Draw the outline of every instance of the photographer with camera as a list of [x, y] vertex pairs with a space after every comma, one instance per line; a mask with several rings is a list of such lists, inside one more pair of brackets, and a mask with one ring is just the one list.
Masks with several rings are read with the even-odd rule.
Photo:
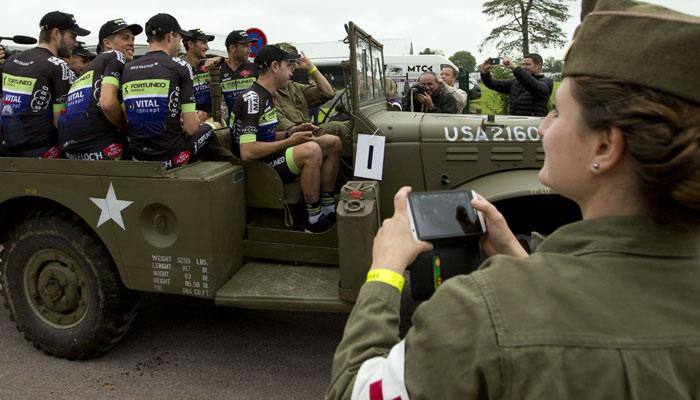
[[443, 113], [458, 114], [457, 104], [454, 97], [445, 89], [444, 83], [440, 82], [437, 75], [433, 72], [428, 71], [420, 75], [418, 82], [412, 86], [402, 102], [402, 110], [407, 111], [433, 113]]
[[[548, 109], [548, 101], [553, 89], [553, 81], [541, 74], [543, 61], [541, 56], [536, 53], [530, 53], [523, 58], [521, 67], [508, 58], [490, 58], [485, 60], [481, 67], [481, 78], [485, 86], [493, 90], [509, 95], [509, 114], [525, 116], [546, 116]], [[499, 61], [501, 66], [512, 71], [514, 78], [506, 80], [493, 80], [490, 71], [493, 65], [499, 65]]]
[[[432, 250], [431, 244], [413, 238], [406, 209], [410, 188], [402, 188], [394, 198], [395, 216], [385, 220], [374, 241], [371, 266], [335, 355], [328, 399], [378, 399], [597, 398], [692, 398], [697, 397], [700, 353], [700, 201], [700, 97], [696, 55], [700, 50], [700, 18], [655, 5], [615, 0], [601, 0], [577, 30], [566, 59], [561, 86], [556, 94], [556, 106], [539, 127], [546, 158], [538, 176], [541, 182], [579, 205], [584, 219], [558, 228], [528, 255], [511, 232], [503, 216], [490, 202], [478, 197], [470, 204], [483, 213], [487, 232], [481, 239], [483, 252], [491, 256], [477, 271], [449, 279], [413, 314], [413, 325], [402, 341], [399, 335], [400, 307], [405, 268], [421, 253]], [[644, 35], [646, 52], [638, 52], [638, 44], [624, 39]], [[644, 70], [631, 70], [624, 65], [645, 65]], [[669, 56], [681, 58], [669, 65]], [[677, 76], [691, 77], [690, 84]], [[647, 52], [662, 55], [650, 59]]]

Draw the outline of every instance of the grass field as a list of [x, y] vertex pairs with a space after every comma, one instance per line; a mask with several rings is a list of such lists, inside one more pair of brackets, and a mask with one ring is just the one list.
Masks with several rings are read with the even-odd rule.
[[[480, 100], [470, 101], [470, 113], [485, 114], [502, 114], [497, 97], [498, 93], [486, 87], [481, 82], [480, 87], [482, 96]], [[554, 82], [554, 89], [549, 101], [549, 108], [551, 111], [554, 95], [560, 84], [560, 82]]]

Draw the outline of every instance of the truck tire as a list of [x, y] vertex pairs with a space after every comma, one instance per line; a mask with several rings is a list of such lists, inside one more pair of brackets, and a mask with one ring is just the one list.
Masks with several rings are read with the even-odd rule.
[[124, 286], [108, 251], [96, 235], [77, 217], [67, 213], [50, 211], [32, 214], [11, 229], [5, 248], [1, 254], [2, 292], [7, 307], [20, 332], [39, 349], [58, 358], [75, 359], [86, 359], [102, 354], [116, 345], [127, 332], [136, 314], [137, 294]]

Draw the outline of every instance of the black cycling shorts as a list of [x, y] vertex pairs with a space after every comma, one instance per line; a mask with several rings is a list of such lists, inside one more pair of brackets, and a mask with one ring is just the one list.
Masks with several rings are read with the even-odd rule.
[[5, 153], [4, 156], [11, 157], [24, 157], [31, 158], [54, 159], [58, 159], [61, 155], [60, 150], [58, 146], [45, 146], [34, 149], [24, 150], [9, 149], [5, 149]]
[[285, 184], [293, 181], [300, 175], [301, 169], [295, 164], [293, 156], [293, 150], [294, 146], [278, 152], [266, 157], [261, 160], [274, 168]]
[[124, 144], [115, 142], [116, 143], [111, 143], [105, 146], [97, 146], [78, 151], [69, 151], [63, 150], [63, 157], [67, 159], [80, 160], [121, 160], [123, 155], [125, 147]]
[[198, 160], [201, 153], [208, 143], [214, 134], [213, 128], [207, 124], [201, 124], [199, 130], [193, 135], [187, 136], [186, 140], [187, 140], [186, 148], [179, 151], [173, 156], [166, 159], [156, 159], [147, 156], [145, 157], [135, 154], [131, 157], [135, 161], [162, 161], [165, 167], [169, 169], [183, 166]]

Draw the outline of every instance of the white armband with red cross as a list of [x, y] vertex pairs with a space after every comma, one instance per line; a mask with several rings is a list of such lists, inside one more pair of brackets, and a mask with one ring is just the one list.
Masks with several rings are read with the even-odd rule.
[[405, 342], [403, 340], [392, 348], [389, 354], [386, 358], [382, 357], [376, 357], [365, 361], [361, 366], [359, 370], [353, 387], [351, 400], [408, 400], [409, 398], [404, 382]]

